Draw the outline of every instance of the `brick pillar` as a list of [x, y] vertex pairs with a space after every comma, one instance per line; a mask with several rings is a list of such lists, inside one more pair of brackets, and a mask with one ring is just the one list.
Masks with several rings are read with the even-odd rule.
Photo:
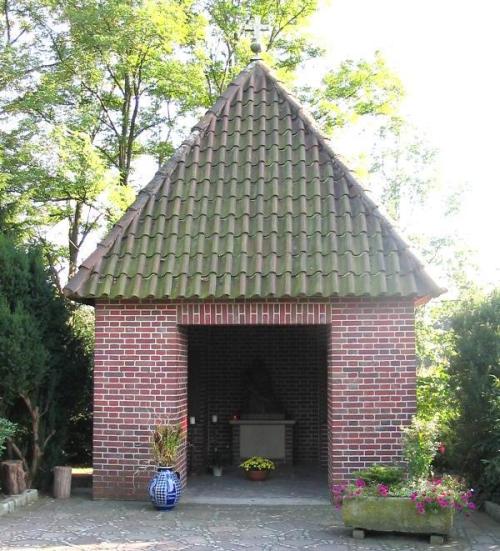
[[[94, 381], [94, 426], [93, 457], [94, 469], [93, 490], [95, 498], [143, 499], [147, 497], [147, 483], [154, 470], [153, 462], [150, 454], [150, 441], [152, 428], [156, 423], [169, 422], [180, 423], [186, 429], [187, 403], [187, 349], [185, 332], [177, 324], [177, 310], [175, 305], [148, 303], [139, 304], [99, 301], [96, 305], [96, 335]], [[185, 482], [186, 470], [186, 450], [184, 445], [179, 457], [178, 468]]]
[[331, 484], [349, 480], [351, 472], [375, 463], [397, 462], [401, 460], [401, 427], [408, 424], [416, 409], [416, 377], [414, 323], [414, 307], [411, 301], [345, 301], [332, 301], [328, 361], [328, 414], [329, 480]]

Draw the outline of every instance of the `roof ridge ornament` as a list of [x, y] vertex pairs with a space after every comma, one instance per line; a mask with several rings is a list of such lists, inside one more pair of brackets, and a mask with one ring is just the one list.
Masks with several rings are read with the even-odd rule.
[[253, 25], [244, 29], [247, 32], [253, 33], [252, 41], [250, 46], [251, 50], [255, 56], [251, 58], [251, 61], [256, 61], [261, 59], [259, 55], [262, 51], [261, 36], [261, 32], [270, 30], [268, 26], [262, 23], [260, 14], [253, 17]]

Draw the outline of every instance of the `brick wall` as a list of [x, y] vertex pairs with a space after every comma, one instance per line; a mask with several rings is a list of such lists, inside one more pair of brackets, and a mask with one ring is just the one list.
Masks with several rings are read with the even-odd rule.
[[[326, 427], [326, 380], [327, 326], [259, 326], [225, 326], [211, 327], [193, 326], [189, 328], [189, 414], [196, 416], [196, 425], [189, 427], [190, 439], [190, 463], [195, 471], [203, 471], [210, 460], [215, 447], [224, 453], [229, 462], [232, 456], [231, 426], [227, 423], [234, 413], [241, 411], [244, 398], [243, 375], [256, 358], [263, 360], [271, 375], [275, 394], [288, 418], [295, 420], [293, 457], [296, 463], [307, 463], [326, 464], [327, 448], [320, 440], [321, 434], [326, 442], [326, 430], [320, 431], [321, 424]], [[215, 425], [210, 422], [211, 414], [217, 414], [219, 422]], [[320, 462], [320, 450], [325, 454]]]
[[[96, 305], [96, 335], [94, 413], [94, 497], [144, 498], [146, 485], [153, 469], [149, 453], [149, 440], [152, 426], [157, 422], [172, 421], [187, 425], [187, 326], [192, 325], [269, 325], [330, 324], [328, 343], [328, 438], [329, 476], [331, 481], [345, 480], [353, 469], [376, 462], [400, 459], [400, 426], [407, 423], [415, 409], [414, 309], [411, 301], [346, 300], [287, 302], [239, 302], [175, 303], [144, 301], [139, 303], [98, 301]], [[186, 449], [180, 455], [178, 467], [185, 479]]]
[[[152, 472], [149, 441], [152, 427], [158, 422], [170, 421], [185, 424], [187, 407], [187, 354], [186, 331], [177, 325], [176, 308], [170, 305], [154, 304], [97, 304], [96, 309], [96, 336], [94, 378], [93, 487], [94, 497], [145, 498], [145, 489]], [[181, 451], [177, 467], [185, 479], [186, 466], [185, 452]]]
[[408, 424], [416, 409], [416, 388], [414, 308], [410, 302], [336, 301], [331, 304], [331, 325], [328, 367], [328, 415], [329, 437], [329, 479], [336, 482], [347, 479], [350, 472], [373, 463], [397, 461], [401, 459], [401, 426]]

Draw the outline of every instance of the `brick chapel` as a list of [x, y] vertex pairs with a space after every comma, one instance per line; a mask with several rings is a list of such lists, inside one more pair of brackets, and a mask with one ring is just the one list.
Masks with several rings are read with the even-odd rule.
[[143, 499], [154, 467], [150, 455], [151, 429], [157, 422], [181, 423], [186, 440], [176, 465], [185, 483], [191, 473], [204, 472], [216, 453], [233, 466], [249, 454], [266, 455], [279, 462], [324, 468], [330, 482], [346, 480], [354, 470], [375, 463], [401, 460], [401, 428], [408, 424], [416, 409], [416, 372], [414, 326], [415, 306], [442, 293], [399, 234], [332, 150], [329, 143], [303, 109], [261, 61], [254, 61], [236, 78], [158, 173], [66, 286], [66, 295], [95, 306], [94, 430], [93, 435], [93, 491], [96, 498]]

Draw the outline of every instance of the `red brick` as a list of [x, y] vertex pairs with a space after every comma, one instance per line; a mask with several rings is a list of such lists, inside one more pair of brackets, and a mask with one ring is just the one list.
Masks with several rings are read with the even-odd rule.
[[[149, 454], [149, 439], [154, 423], [170, 421], [187, 425], [187, 349], [185, 325], [274, 325], [325, 324], [329, 326], [327, 364], [328, 438], [329, 482], [346, 480], [354, 470], [378, 462], [401, 460], [400, 427], [408, 424], [415, 409], [414, 305], [410, 300], [335, 299], [324, 301], [311, 299], [307, 301], [173, 302], [98, 301], [96, 305], [96, 334], [94, 404], [94, 496], [98, 498], [111, 497], [127, 499], [145, 498], [147, 481], [154, 469]], [[185, 446], [179, 458], [178, 469], [186, 480], [186, 451]]]

